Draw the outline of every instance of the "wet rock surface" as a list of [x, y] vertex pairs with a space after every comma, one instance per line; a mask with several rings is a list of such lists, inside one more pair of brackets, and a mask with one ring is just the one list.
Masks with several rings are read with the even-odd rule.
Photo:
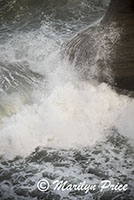
[[107, 13], [99, 24], [100, 25], [94, 25], [93, 27], [89, 27], [85, 30], [78, 34], [64, 46], [64, 51], [66, 55], [68, 55], [70, 61], [75, 63], [76, 67], [84, 79], [88, 79], [94, 78], [102, 82], [103, 81], [107, 82], [119, 88], [134, 91], [134, 0], [127, 0], [129, 1], [122, 0], [116, 1], [112, 0], [110, 4]]

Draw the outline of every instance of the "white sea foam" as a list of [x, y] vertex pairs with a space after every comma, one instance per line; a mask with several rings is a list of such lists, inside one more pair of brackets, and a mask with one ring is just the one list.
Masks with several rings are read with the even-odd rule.
[[89, 83], [83, 83], [76, 80], [76, 82], [69, 81], [65, 83], [58, 84], [45, 96], [40, 94], [41, 101], [32, 105], [25, 105], [20, 112], [5, 120], [1, 128], [0, 137], [1, 154], [12, 155], [26, 155], [36, 148], [36, 147], [42, 145], [44, 146], [70, 148], [71, 147], [76, 148], [83, 146], [93, 145], [104, 138], [106, 132], [113, 127], [118, 128], [120, 134], [132, 137], [134, 128], [133, 122], [134, 116], [134, 102], [126, 97], [120, 96], [110, 89], [106, 84], [102, 84], [95, 86]]
[[[106, 134], [114, 127], [121, 134], [133, 138], [134, 124], [133, 125], [134, 117], [134, 101], [128, 97], [121, 95], [119, 95], [107, 85], [103, 83], [99, 84], [83, 82], [78, 79], [73, 67], [66, 61], [61, 61], [58, 52], [58, 45], [53, 43], [53, 38], [50, 44], [43, 35], [42, 28], [40, 33], [37, 38], [37, 33], [32, 33], [32, 37], [22, 37], [20, 41], [16, 44], [12, 41], [15, 51], [16, 47], [21, 49], [22, 42], [24, 41], [24, 48], [26, 51], [23, 52], [20, 59], [29, 61], [30, 67], [32, 70], [37, 71], [41, 74], [45, 75], [45, 83], [42, 83], [43, 86], [37, 91], [32, 92], [36, 100], [32, 105], [22, 105], [12, 117], [5, 118], [4, 117], [0, 127], [0, 154], [7, 156], [27, 155], [31, 152], [38, 146], [45, 146], [61, 148], [76, 148], [93, 145], [97, 142], [104, 139]], [[31, 50], [25, 48], [28, 45], [27, 40], [31, 46]], [[42, 42], [44, 37], [46, 45]], [[53, 37], [56, 40], [57, 35]]]

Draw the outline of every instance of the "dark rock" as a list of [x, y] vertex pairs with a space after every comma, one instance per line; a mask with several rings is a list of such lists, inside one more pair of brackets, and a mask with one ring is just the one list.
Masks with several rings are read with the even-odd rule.
[[91, 78], [96, 79], [101, 82], [103, 81], [111, 84], [112, 85], [122, 89], [134, 91], [134, 0], [111, 0], [108, 11], [101, 22], [100, 22], [99, 26], [89, 27], [85, 30], [78, 34], [70, 41], [66, 44], [64, 49], [65, 55], [68, 55], [70, 61], [75, 63], [75, 65], [80, 73], [81, 77], [89, 81]]

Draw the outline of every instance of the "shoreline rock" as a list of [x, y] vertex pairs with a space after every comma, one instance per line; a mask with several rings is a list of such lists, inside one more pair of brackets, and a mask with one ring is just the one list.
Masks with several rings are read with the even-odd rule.
[[91, 78], [96, 79], [100, 82], [106, 82], [115, 87], [131, 91], [134, 91], [134, 0], [111, 0], [108, 10], [102, 20], [98, 26], [89, 27], [80, 33], [79, 33], [71, 40], [64, 46], [64, 54], [68, 56], [70, 62], [74, 62], [75, 66], [79, 73], [82, 78], [86, 80], [90, 80]]

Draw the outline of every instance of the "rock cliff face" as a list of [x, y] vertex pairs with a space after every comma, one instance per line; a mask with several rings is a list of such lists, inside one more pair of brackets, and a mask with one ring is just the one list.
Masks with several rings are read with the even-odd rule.
[[116, 86], [121, 89], [134, 90], [134, 0], [111, 0], [108, 11], [102, 20], [97, 26], [89, 27], [85, 30], [78, 34], [70, 41], [65, 45], [65, 54], [69, 56], [70, 61], [75, 63], [75, 65], [80, 73], [82, 78], [86, 79], [95, 78], [100, 81], [104, 81]]

